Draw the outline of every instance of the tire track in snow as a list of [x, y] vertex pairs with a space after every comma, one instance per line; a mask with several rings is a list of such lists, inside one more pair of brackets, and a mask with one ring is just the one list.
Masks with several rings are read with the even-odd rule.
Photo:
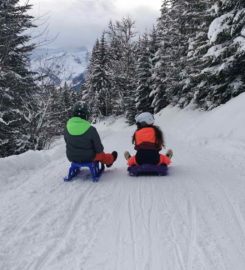
[[[33, 213], [27, 217], [29, 218], [26, 218], [26, 212], [23, 214], [21, 220], [25, 220], [22, 222], [18, 222], [18, 226], [11, 235], [11, 239], [10, 237], [6, 242], [5, 240], [5, 246], [7, 246], [11, 243], [12, 239], [16, 239], [16, 236], [21, 234], [20, 233], [26, 228], [28, 224], [30, 224], [32, 220], [36, 220], [36, 217], [40, 218], [41, 215], [40, 214], [43, 210], [47, 211], [47, 208], [43, 208], [46, 206], [47, 202], [44, 202], [36, 208], [36, 206], [35, 206], [28, 210], [28, 213]], [[57, 192], [62, 189], [62, 186], [58, 185], [57, 186]]]
[[[243, 239], [245, 240], [244, 219], [238, 209], [234, 205], [226, 189], [230, 186], [231, 182], [227, 180], [229, 175], [231, 175], [230, 180], [234, 178], [230, 170], [226, 169], [231, 167], [226, 161], [218, 162], [219, 160], [216, 155], [212, 155], [212, 160], [218, 160], [214, 163], [210, 161], [210, 152], [205, 149], [200, 150], [196, 147], [190, 147], [194, 150], [192, 154], [195, 158], [192, 162], [193, 169], [200, 168], [201, 170], [198, 175], [193, 172], [189, 180], [190, 185], [195, 193], [195, 198], [196, 202], [200, 203], [200, 210], [204, 209], [204, 205], [208, 209], [211, 216], [203, 215], [207, 218], [202, 221], [201, 227], [205, 227], [204, 223], [205, 221], [210, 223], [209, 225], [212, 229], [211, 240], [213, 240], [213, 245], [206, 246], [207, 250], [205, 250], [205, 246], [201, 247], [201, 251], [206, 253], [206, 261], [208, 257], [210, 260], [203, 263], [213, 264], [212, 258], [215, 261], [222, 260], [222, 257], [226, 254], [223, 248], [217, 250], [218, 246], [219, 247], [225, 244], [217, 240], [228, 233], [230, 240], [227, 240], [227, 244], [232, 242], [237, 243], [233, 247], [240, 255], [235, 257], [239, 259], [239, 263], [244, 263], [245, 260], [243, 251], [245, 247], [244, 245], [245, 241], [237, 241], [238, 232], [240, 231]], [[190, 264], [190, 260], [192, 252], [189, 252], [188, 266]], [[230, 257], [225, 256], [226, 263], [230, 261]], [[203, 232], [201, 232], [201, 240], [204, 241], [203, 236]], [[217, 230], [218, 227], [222, 228], [218, 233]], [[228, 173], [227, 174], [224, 180], [224, 173]], [[187, 152], [182, 149], [182, 153]], [[201, 195], [200, 190], [204, 195], [206, 196]], [[199, 167], [201, 163], [203, 167]], [[236, 197], [233, 201], [237, 201]], [[190, 243], [194, 243], [192, 239]], [[235, 192], [230, 194], [236, 194]], [[193, 226], [193, 220], [192, 222], [192, 228]], [[193, 236], [193, 231], [191, 237]], [[215, 244], [216, 249], [214, 247]]]
[[[187, 202], [187, 209], [188, 217], [189, 215], [188, 221], [190, 221], [190, 238], [189, 243], [187, 248], [188, 250], [186, 267], [184, 267], [184, 259], [180, 259], [182, 260], [182, 265], [186, 270], [190, 270], [193, 269], [193, 262], [197, 248], [197, 217], [196, 208], [193, 197], [192, 191], [190, 192], [186, 182], [184, 181], [182, 182], [183, 186], [189, 195], [186, 197], [190, 199]], [[186, 157], [183, 153], [186, 153], [190, 154], [186, 151], [182, 151], [182, 152], [179, 156], [179, 157], [182, 161], [186, 159]], [[192, 179], [188, 180], [191, 181], [191, 180]], [[196, 184], [197, 183], [193, 184], [196, 185]]]
[[133, 205], [131, 196], [129, 194], [128, 201], [128, 210], [130, 226], [130, 231], [131, 239], [133, 247], [133, 259], [134, 269], [137, 270], [136, 257], [137, 252], [137, 248], [136, 243], [137, 243], [136, 239], [136, 235], [134, 219], [135, 216], [133, 212]]
[[193, 262], [195, 254], [195, 250], [197, 249], [197, 222], [196, 209], [192, 200], [188, 203], [189, 214], [190, 212], [191, 227], [190, 232], [191, 230], [190, 242], [188, 252], [187, 266], [186, 270], [192, 269], [193, 267]]
[[243, 240], [244, 238], [244, 244], [245, 242], [245, 221], [239, 209], [236, 208], [231, 201], [230, 197], [228, 195], [224, 189], [222, 188], [224, 192], [226, 198], [232, 213], [233, 213], [234, 218], [236, 221], [238, 228], [239, 226], [241, 233], [242, 231]]
[[[232, 226], [236, 226], [241, 233], [242, 238], [244, 239], [242, 248], [237, 246], [236, 246], [244, 262], [245, 262], [244, 254], [243, 250], [245, 249], [245, 221], [240, 211], [234, 205], [227, 191], [225, 186], [222, 181], [224, 176], [224, 172], [230, 173], [230, 171], [227, 171], [227, 167], [223, 161], [219, 166], [219, 170], [217, 170], [217, 164], [209, 163], [207, 163], [208, 156], [198, 152], [194, 154], [196, 158], [195, 163], [204, 158], [203, 164], [209, 164], [208, 172], [205, 176], [213, 180], [208, 184], [204, 185], [203, 181], [198, 180], [199, 187], [201, 186], [203, 190], [206, 190], [210, 197], [218, 199], [221, 203], [222, 198], [223, 203], [228, 206], [230, 210], [229, 213], [233, 218], [230, 220]], [[226, 229], [230, 229], [230, 226], [227, 226]], [[230, 179], [234, 178], [231, 174]], [[233, 233], [237, 232], [236, 228]], [[228, 209], [227, 208], [223, 206], [224, 209]], [[215, 208], [214, 211], [218, 211]], [[212, 185], [212, 188], [209, 186]], [[193, 184], [194, 186], [194, 181]]]
[[82, 207], [83, 203], [95, 188], [96, 187], [93, 182], [87, 189], [80, 195], [76, 202], [71, 215], [70, 216], [66, 225], [63, 233], [60, 238], [62, 239], [60, 241], [56, 241], [52, 244], [50, 248], [47, 248], [46, 252], [43, 254], [39, 260], [31, 265], [30, 269], [40, 270], [41, 269], [47, 264], [52, 257], [56, 250], [62, 242], [64, 242], [71, 231], [74, 223], [77, 216], [77, 214]]
[[[180, 269], [185, 270], [185, 266], [184, 259], [181, 249], [180, 244], [179, 246], [178, 241], [176, 235], [176, 229], [173, 223], [174, 216], [172, 215], [170, 215], [170, 231], [171, 237], [170, 241], [171, 241], [174, 247], [175, 254], [176, 260], [177, 258], [176, 262], [178, 263]], [[169, 209], [169, 206], [166, 200], [166, 199], [163, 198], [163, 202], [165, 206], [166, 209]]]
[[230, 208], [232, 213], [233, 213], [234, 219], [235, 219], [244, 239], [244, 244], [245, 242], [245, 220], [241, 213], [239, 209], [236, 208], [232, 202], [232, 201], [225, 188], [220, 182], [216, 180], [216, 178], [214, 179], [217, 186], [217, 189], [222, 190], [222, 191], [224, 195], [227, 200], [226, 201], [228, 204]]
[[[150, 200], [147, 211], [147, 219], [146, 217], [147, 225], [145, 228], [146, 228], [147, 240], [148, 243], [147, 244], [148, 252], [147, 261], [146, 261], [144, 266], [144, 270], [150, 270], [150, 267], [152, 263], [152, 236], [151, 223], [153, 208], [153, 199], [154, 197], [152, 183], [153, 182], [150, 182], [149, 195]], [[142, 215], [144, 218], [144, 212], [143, 208], [141, 206], [142, 211]], [[146, 179], [149, 180], [151, 181], [151, 179]]]
[[[74, 205], [72, 213], [74, 214], [68, 220], [73, 219], [61, 230], [64, 232], [59, 238], [54, 247], [52, 245], [52, 253], [45, 257], [41, 266], [37, 269], [55, 268], [59, 269], [59, 258], [65, 254], [69, 257], [69, 255], [79, 254], [79, 260], [76, 260], [76, 264], [74, 266], [72, 261], [69, 263], [66, 262], [67, 267], [73, 267], [76, 269], [82, 269], [90, 257], [98, 237], [98, 230], [102, 228], [104, 223], [107, 219], [108, 213], [105, 209], [106, 199], [111, 196], [111, 192], [114, 188], [115, 183], [112, 181], [106, 184], [107, 189], [101, 191], [101, 187], [100, 183], [93, 183], [89, 181], [87, 189], [83, 190], [82, 198], [80, 197]], [[87, 217], [81, 219], [79, 217]], [[66, 269], [64, 265], [62, 269]]]
[[[92, 211], [96, 207], [97, 209], [97, 205], [101, 205], [101, 210], [104, 209], [98, 214], [96, 214], [96, 218], [92, 223], [92, 217], [89, 221], [85, 220], [84, 219], [84, 224], [81, 225], [85, 227], [86, 227], [85, 231], [84, 231], [86, 235], [90, 233], [91, 232], [93, 232], [91, 236], [90, 234], [85, 241], [83, 239], [83, 244], [86, 240], [86, 243], [84, 244], [81, 252], [79, 252], [79, 256], [81, 257], [79, 264], [80, 265], [79, 269], [83, 269], [86, 264], [86, 263], [90, 257], [91, 252], [94, 252], [93, 248], [98, 240], [98, 229], [99, 229], [103, 228], [106, 221], [107, 221], [108, 217], [107, 212], [109, 215], [108, 211], [103, 210], [107, 208], [105, 203], [105, 199], [109, 196], [111, 196], [111, 192], [115, 190], [114, 186], [115, 184], [112, 180], [107, 187], [106, 195], [101, 194], [101, 192], [99, 192], [99, 197], [95, 198], [96, 197], [92, 196], [92, 200], [89, 201], [86, 208], [83, 213], [88, 213]], [[98, 189], [101, 189], [101, 185], [100, 187], [96, 188], [93, 193]], [[88, 226], [91, 228], [87, 228]]]
[[[236, 246], [236, 247], [240, 254], [243, 259], [243, 260], [245, 264], [245, 258], [244, 254], [245, 246], [245, 222], [240, 211], [236, 208], [235, 207], [232, 202], [231, 199], [227, 193], [227, 192], [222, 184], [217, 181], [215, 177], [214, 179], [214, 183], [216, 186], [216, 190], [219, 190], [226, 199], [227, 200], [224, 200], [225, 205], [227, 205], [230, 210], [229, 212], [232, 217], [232, 221], [241, 233], [241, 237], [243, 240], [241, 242], [243, 246], [243, 247]], [[237, 229], [233, 231], [237, 233]]]
[[[117, 222], [117, 232], [116, 236], [117, 242], [116, 240], [117, 245], [118, 246], [114, 248], [118, 248], [118, 252], [116, 252], [115, 266], [115, 270], [119, 270], [121, 266], [121, 261], [120, 263], [121, 255], [120, 257], [122, 246], [122, 226], [120, 221], [118, 217]], [[119, 216], [123, 215], [122, 214], [122, 201], [123, 203], [122, 197], [123, 199], [122, 192], [123, 188], [117, 190], [120, 192], [118, 194], [118, 198], [117, 203], [114, 208], [115, 212], [119, 213]]]
[[[16, 216], [14, 221], [15, 223], [11, 222], [11, 225], [16, 225], [16, 226], [12, 228], [12, 230], [11, 237], [9, 237], [10, 231], [9, 233], [10, 227], [10, 226], [7, 227], [8, 233], [7, 235], [5, 231], [6, 238], [7, 236], [8, 238], [4, 242], [5, 249], [11, 242], [15, 241], [17, 235], [21, 235], [20, 234], [27, 226], [33, 220], [35, 220], [35, 217], [40, 217], [40, 213], [43, 209], [47, 202], [43, 202], [44, 201], [40, 198], [44, 195], [41, 193], [39, 194], [36, 190], [38, 189], [36, 188], [37, 189], [31, 192], [36, 192], [38, 196], [38, 200], [35, 196], [35, 201], [39, 202], [42, 201], [40, 205], [39, 203], [37, 208], [36, 204], [28, 204], [31, 208], [24, 212], [17, 220]], [[31, 176], [27, 178], [25, 182], [19, 185], [15, 191], [15, 193], [20, 194], [24, 193], [18, 189], [23, 189], [23, 187], [27, 185], [27, 188], [32, 188], [31, 184], [30, 186], [30, 181], [33, 181], [37, 175], [36, 173], [35, 177]], [[49, 187], [53, 189], [55, 189], [59, 194], [59, 192], [62, 188], [62, 187], [59, 182], [54, 182], [52, 186]], [[60, 177], [60, 173], [55, 172], [50, 174], [50, 178], [58, 178], [59, 175]], [[26, 209], [21, 207], [18, 211], [16, 210], [18, 213], [23, 210], [27, 210]], [[30, 190], [23, 190], [27, 192], [30, 192]], [[18, 207], [22, 204], [15, 203], [19, 206]], [[41, 169], [39, 173], [43, 173]], [[8, 225], [9, 221], [5, 224]], [[12, 202], [12, 199], [8, 201]], [[9, 208], [11, 206], [8, 206], [8, 210]]]

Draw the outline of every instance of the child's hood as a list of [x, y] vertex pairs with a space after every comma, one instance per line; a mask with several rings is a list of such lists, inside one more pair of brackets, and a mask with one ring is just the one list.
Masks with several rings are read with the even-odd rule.
[[91, 126], [91, 124], [87, 121], [78, 117], [72, 117], [72, 118], [68, 120], [66, 127], [67, 127], [67, 130], [70, 135], [74, 135], [79, 136], [77, 135], [82, 135], [88, 131], [88, 130]]

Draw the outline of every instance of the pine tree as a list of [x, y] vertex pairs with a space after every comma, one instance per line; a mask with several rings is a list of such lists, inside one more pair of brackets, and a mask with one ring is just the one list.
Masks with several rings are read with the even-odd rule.
[[100, 72], [100, 80], [101, 80], [98, 86], [100, 88], [98, 91], [98, 98], [99, 104], [98, 106], [100, 111], [103, 116], [107, 116], [111, 115], [112, 111], [112, 105], [111, 90], [111, 86], [109, 70], [110, 62], [107, 43], [105, 39], [105, 35], [103, 32], [100, 43], [100, 48], [99, 61], [97, 65], [98, 70], [97, 68], [98, 75]]
[[[196, 72], [197, 66], [194, 62], [198, 56], [197, 55], [204, 51], [205, 40], [208, 22], [210, 17], [207, 10], [210, 4], [210, 0], [164, 0], [161, 9], [161, 15], [158, 20], [157, 29], [158, 49], [154, 59], [153, 76], [153, 90], [151, 94], [153, 98], [153, 105], [155, 112], [157, 112], [169, 104], [184, 106], [190, 102], [194, 95], [192, 89], [193, 83], [190, 77]], [[194, 49], [196, 53], [192, 53]]]
[[169, 72], [168, 65], [168, 56], [166, 55], [166, 51], [163, 45], [160, 45], [159, 48], [156, 53], [154, 58], [155, 64], [152, 70], [152, 79], [151, 77], [152, 85], [152, 90], [149, 96], [152, 100], [151, 108], [152, 107], [154, 111], [154, 113], [158, 113], [159, 111], [165, 107], [170, 104], [170, 98], [168, 92], [168, 70]]
[[123, 55], [123, 49], [120, 31], [120, 22], [112, 23], [114, 22], [110, 21], [106, 34], [108, 42], [108, 52], [110, 60], [110, 75], [111, 87], [112, 101], [113, 99], [112, 113], [115, 115], [119, 115], [123, 114], [125, 110], [124, 106], [124, 102], [123, 98], [125, 89], [125, 79], [123, 75], [122, 77], [123, 71], [123, 65], [122, 61]]
[[157, 52], [159, 44], [158, 42], [158, 38], [157, 31], [154, 25], [151, 34], [150, 32], [149, 39], [149, 48], [150, 58], [151, 66], [153, 67], [155, 64], [154, 60], [156, 52]]
[[217, 2], [213, 7], [216, 17], [212, 22], [209, 28], [208, 34], [209, 44], [209, 48], [205, 55], [202, 56], [202, 65], [203, 69], [200, 75], [196, 77], [195, 101], [197, 105], [205, 109], [211, 109], [224, 103], [236, 96], [245, 91], [245, 37], [244, 33], [245, 21], [245, 2], [238, 0], [231, 1], [229, 0], [225, 0]]
[[[95, 61], [98, 57], [99, 44], [99, 40], [97, 39], [94, 46], [93, 47], [90, 59], [89, 58], [89, 63], [86, 71], [85, 82], [81, 87], [81, 97], [82, 101], [90, 106], [91, 99], [92, 93], [91, 89], [92, 89], [91, 81], [92, 79], [92, 74], [95, 63]], [[91, 90], [91, 93], [90, 92]]]
[[149, 94], [149, 100], [151, 103], [151, 104], [148, 110], [153, 113], [155, 109], [154, 110], [153, 104], [155, 89], [153, 88], [157, 86], [154, 83], [155, 80], [153, 76], [154, 70], [155, 65], [158, 60], [158, 57], [156, 56], [160, 45], [159, 42], [158, 35], [157, 31], [154, 25], [151, 34], [150, 32], [149, 39], [149, 52], [150, 66], [150, 70], [151, 76], [149, 79], [149, 83], [151, 91]]
[[110, 115], [112, 112], [112, 103], [110, 82], [109, 75], [109, 68], [110, 62], [107, 45], [104, 32], [101, 39], [97, 41], [94, 47], [88, 70], [88, 75], [86, 79], [85, 86], [83, 101], [87, 101], [90, 108], [93, 120], [101, 117]]
[[137, 67], [136, 69], [137, 77], [136, 102], [137, 115], [138, 114], [144, 112], [144, 111], [153, 112], [152, 107], [151, 108], [152, 99], [150, 98], [150, 94], [152, 90], [151, 85], [151, 54], [149, 46], [149, 42], [147, 34], [144, 34], [143, 38], [139, 40], [139, 51]]
[[28, 69], [29, 53], [33, 50], [34, 45], [30, 44], [30, 37], [25, 31], [33, 26], [31, 22], [32, 17], [26, 14], [31, 7], [30, 5], [19, 5], [17, 0], [1, 0], [0, 5], [0, 148], [1, 146], [0, 156], [3, 157], [8, 155], [21, 153], [33, 147], [29, 133], [31, 125], [30, 124], [30, 109], [34, 109], [34, 99], [33, 94], [37, 88], [33, 79], [32, 73]]
[[170, 73], [172, 61], [171, 56], [169, 49], [172, 45], [170, 26], [171, 26], [170, 22], [169, 11], [172, 3], [173, 2], [169, 0], [165, 0], [162, 4], [161, 9], [161, 15], [157, 22], [155, 42], [156, 42], [155, 49], [156, 47], [156, 51], [152, 59], [152, 80], [151, 78], [152, 86], [152, 90], [149, 97], [153, 99], [151, 107], [152, 106], [155, 114], [165, 107], [170, 103], [169, 89], [171, 77]]
[[[167, 12], [167, 17], [165, 16], [168, 21], [163, 27], [165, 26], [165, 36], [164, 41], [166, 50], [166, 54], [169, 55], [168, 63], [169, 69], [169, 74], [167, 77], [168, 90], [168, 94], [170, 98], [170, 103], [174, 105], [181, 104], [183, 98], [187, 98], [183, 94], [183, 88], [186, 83], [188, 83], [189, 77], [188, 53], [189, 44], [193, 38], [197, 33], [200, 34], [201, 27], [203, 27], [203, 21], [204, 17], [200, 15], [202, 11], [207, 8], [207, 4], [210, 0], [173, 0], [171, 6]], [[165, 4], [165, 13], [167, 8]], [[168, 3], [169, 7], [171, 5]]]
[[129, 123], [133, 123], [136, 112], [135, 100], [136, 82], [135, 78], [136, 76], [136, 43], [134, 39], [135, 35], [135, 22], [128, 18], [124, 18], [120, 21], [116, 21], [116, 24], [110, 23], [109, 28], [107, 32], [109, 43], [109, 49], [111, 61], [110, 70], [110, 79], [112, 83], [111, 89], [114, 102], [113, 110], [115, 114], [120, 114], [124, 113]]
[[188, 3], [185, 15], [187, 23], [186, 26], [186, 34], [188, 38], [188, 48], [185, 52], [181, 59], [183, 63], [182, 66], [183, 71], [182, 73], [183, 77], [181, 79], [178, 84], [178, 105], [182, 107], [186, 106], [193, 100], [195, 92], [195, 84], [196, 76], [199, 76], [203, 68], [202, 63], [201, 57], [207, 52], [209, 45], [207, 34], [209, 26], [214, 16], [213, 12], [210, 9], [214, 1], [212, 0], [189, 0]]

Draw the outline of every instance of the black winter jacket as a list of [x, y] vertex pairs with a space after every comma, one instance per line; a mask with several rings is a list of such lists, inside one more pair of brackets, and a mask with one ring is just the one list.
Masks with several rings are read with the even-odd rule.
[[103, 152], [104, 148], [102, 144], [98, 133], [95, 127], [91, 126], [89, 122], [78, 117], [74, 117], [69, 119], [66, 126], [64, 137], [66, 144], [66, 154], [69, 161], [74, 162], [92, 162], [95, 157], [97, 153]]

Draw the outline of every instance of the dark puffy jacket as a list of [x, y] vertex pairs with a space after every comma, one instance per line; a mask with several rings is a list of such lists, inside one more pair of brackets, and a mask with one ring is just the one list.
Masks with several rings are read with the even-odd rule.
[[95, 157], [97, 153], [103, 152], [104, 148], [102, 144], [98, 133], [96, 129], [87, 121], [78, 117], [73, 117], [68, 120], [66, 127], [64, 138], [66, 143], [66, 150], [67, 158], [72, 162], [88, 162], [92, 161]]

